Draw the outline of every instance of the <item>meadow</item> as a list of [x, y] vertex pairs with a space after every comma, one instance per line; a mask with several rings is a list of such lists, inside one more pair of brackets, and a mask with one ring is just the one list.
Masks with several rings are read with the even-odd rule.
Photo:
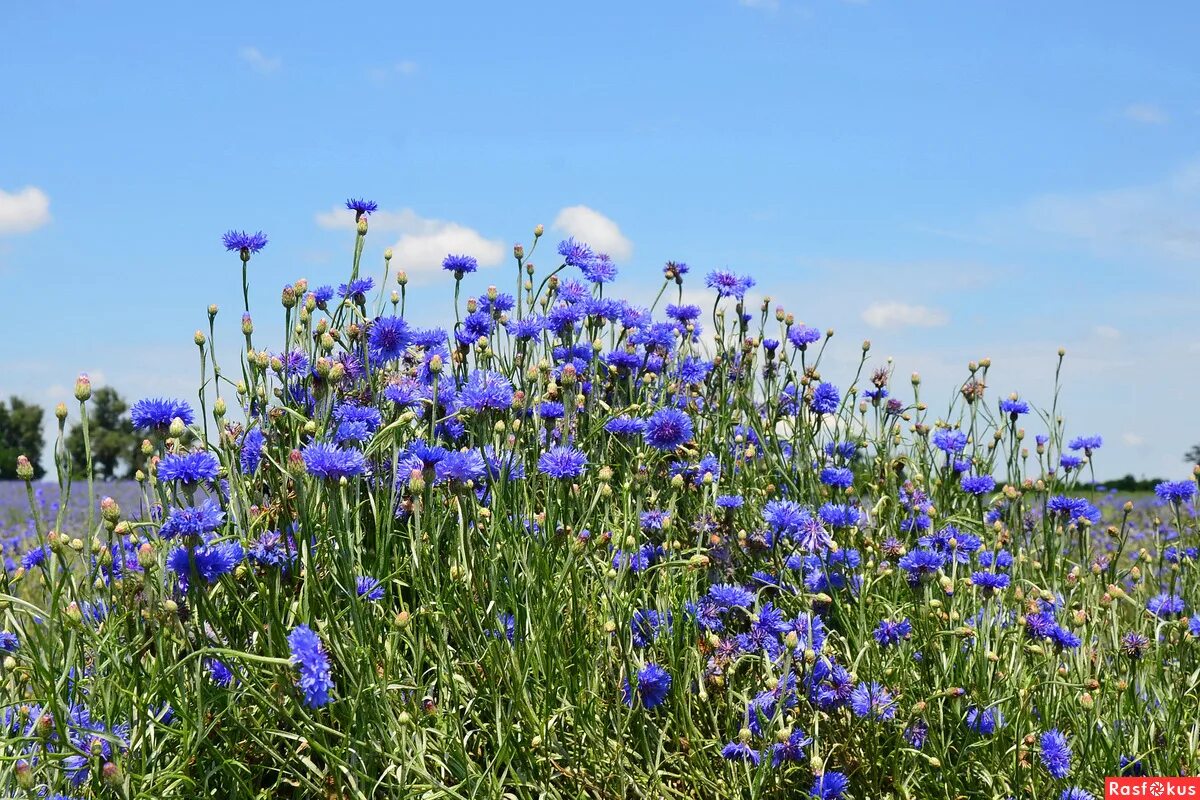
[[[73, 474], [60, 442], [69, 420], [86, 426], [91, 384], [81, 375], [71, 404], [60, 407], [55, 481], [2, 485], [0, 795], [27, 798], [412, 798], [1093, 798], [1107, 775], [1194, 775], [1200, 767], [1200, 631], [1195, 473], [1185, 473], [1135, 501], [1093, 488], [1103, 432], [1071, 430], [1056, 401], [989, 385], [987, 359], [964, 366], [961, 384], [927, 393], [953, 402], [930, 406], [919, 374], [895, 376], [864, 341], [856, 374], [824, 375], [827, 348], [861, 348], [801, 320], [810, 310], [743, 302], [753, 276], [668, 262], [651, 309], [618, 299], [617, 265], [581, 242], [546, 243], [541, 226], [514, 252], [505, 290], [484, 284], [471, 255], [447, 254], [439, 285], [412, 289], [400, 267], [361, 259], [375, 203], [347, 201], [358, 226], [345, 275], [292, 282], [252, 317], [249, 287], [266, 235], [229, 231], [230, 280], [242, 279], [244, 309], [209, 309], [190, 347], [204, 381], [192, 398], [142, 398], [132, 409], [149, 462], [133, 482], [107, 484]], [[447, 329], [420, 330], [406, 321], [406, 307], [445, 301]], [[243, 341], [239, 363], [217, 364], [216, 338]], [[684, 286], [709, 291], [711, 306], [684, 305]]]

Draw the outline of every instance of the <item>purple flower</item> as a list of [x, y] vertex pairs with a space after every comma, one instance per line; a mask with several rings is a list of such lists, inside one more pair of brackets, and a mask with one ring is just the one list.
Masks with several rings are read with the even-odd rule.
[[[652, 709], [663, 703], [666, 699], [670, 689], [672, 681], [670, 674], [663, 668], [653, 663], [648, 663], [637, 673], [637, 685], [636, 694], [645, 709]], [[627, 706], [633, 707], [635, 693], [627, 680], [623, 688], [623, 700]]]
[[305, 703], [311, 708], [317, 708], [328, 704], [331, 700], [329, 692], [335, 687], [332, 679], [330, 662], [320, 638], [306, 625], [302, 624], [295, 627], [289, 635], [288, 639], [291, 655], [290, 660], [298, 669], [297, 685], [303, 692]]
[[538, 461], [538, 471], [552, 478], [559, 479], [576, 478], [583, 474], [587, 463], [587, 458], [584, 453], [570, 446], [555, 446], [542, 454]]
[[243, 231], [230, 230], [223, 235], [223, 243], [227, 251], [240, 252], [244, 258], [261, 251], [268, 242], [267, 236], [260, 231], [250, 234]]
[[458, 255], [450, 254], [445, 257], [442, 266], [445, 271], [452, 271], [457, 279], [461, 279], [463, 275], [476, 272], [478, 268], [478, 263], [476, 258], [466, 255]]
[[672, 451], [691, 440], [694, 431], [692, 421], [688, 415], [674, 408], [662, 408], [653, 413], [645, 423], [643, 435], [647, 444], [657, 449], [665, 451]]

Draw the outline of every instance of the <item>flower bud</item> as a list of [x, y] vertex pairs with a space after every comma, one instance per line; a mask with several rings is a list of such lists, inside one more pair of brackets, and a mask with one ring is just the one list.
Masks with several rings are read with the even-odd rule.
[[533, 233], [535, 238], [539, 238], [543, 235], [544, 231], [544, 227], [541, 223], [535, 226]]
[[31, 481], [34, 476], [34, 469], [28, 458], [24, 455], [19, 455], [17, 459], [16, 472], [18, 479], [25, 481]]
[[92, 392], [90, 380], [85, 372], [79, 375], [75, 384], [74, 395], [79, 402], [86, 402], [91, 396]]

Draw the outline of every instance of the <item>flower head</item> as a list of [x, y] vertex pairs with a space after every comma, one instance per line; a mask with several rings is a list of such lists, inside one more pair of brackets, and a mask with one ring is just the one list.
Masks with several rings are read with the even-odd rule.
[[160, 481], [175, 481], [187, 485], [195, 485], [205, 481], [210, 481], [216, 478], [221, 467], [217, 457], [208, 451], [197, 451], [179, 454], [169, 453], [159, 461], [157, 474]]
[[303, 692], [305, 703], [312, 708], [324, 706], [331, 701], [329, 691], [334, 688], [329, 660], [321, 640], [307, 625], [302, 624], [295, 627], [289, 635], [288, 639], [291, 655], [290, 660], [298, 669], [297, 685]]
[[583, 474], [587, 463], [587, 457], [583, 452], [569, 446], [554, 446], [541, 455], [538, 461], [538, 471], [552, 478], [557, 479], [576, 478]]
[[[670, 674], [663, 668], [653, 663], [647, 663], [637, 674], [637, 684], [636, 695], [646, 709], [653, 709], [665, 701], [670, 689], [672, 681]], [[634, 691], [626, 680], [623, 690], [623, 698], [626, 705], [632, 707], [634, 703]]]
[[378, 317], [371, 325], [369, 330], [368, 339], [371, 355], [376, 361], [389, 361], [397, 359], [403, 356], [410, 342], [410, 330], [408, 324], [402, 317]]
[[243, 231], [230, 230], [223, 235], [223, 243], [227, 251], [242, 253], [243, 257], [260, 252], [268, 242], [267, 236], [260, 231], [250, 234]]
[[193, 411], [189, 404], [180, 400], [157, 398], [148, 398], [136, 401], [130, 409], [130, 416], [132, 423], [135, 428], [155, 430], [161, 432], [166, 431], [170, 426], [175, 418], [179, 418], [185, 425], [192, 425], [194, 421]]
[[367, 200], [360, 198], [351, 198], [346, 200], [345, 207], [349, 210], [355, 211], [355, 218], [356, 222], [363, 216], [375, 212], [378, 207], [376, 202]]
[[643, 435], [647, 444], [659, 450], [672, 451], [691, 440], [694, 432], [692, 420], [683, 412], [673, 408], [663, 408], [654, 412], [645, 422]]
[[307, 472], [315, 477], [327, 480], [338, 480], [344, 477], [348, 478], [363, 474], [366, 470], [366, 461], [362, 452], [354, 449], [344, 449], [327, 443], [311, 442], [301, 450]]
[[1068, 739], [1056, 728], [1043, 733], [1040, 738], [1040, 758], [1049, 773], [1054, 777], [1060, 779], [1065, 778], [1071, 770], [1072, 751]]
[[460, 279], [464, 275], [476, 272], [478, 268], [478, 264], [477, 259], [471, 256], [450, 254], [445, 257], [442, 264], [443, 270], [453, 272], [456, 278]]

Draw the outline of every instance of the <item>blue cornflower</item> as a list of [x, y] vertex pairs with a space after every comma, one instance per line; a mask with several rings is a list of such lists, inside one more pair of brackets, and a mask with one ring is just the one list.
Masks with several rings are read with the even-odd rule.
[[243, 257], [260, 252], [268, 242], [267, 236], [260, 231], [250, 234], [243, 231], [230, 230], [223, 235], [222, 241], [227, 251], [236, 251], [241, 253]]
[[715, 501], [715, 505], [720, 508], [731, 510], [741, 508], [744, 504], [744, 499], [739, 495], [719, 495]]
[[999, 406], [1001, 412], [1009, 414], [1012, 420], [1016, 420], [1018, 416], [1028, 414], [1030, 410], [1028, 403], [1014, 398], [1009, 398], [1000, 401]]
[[321, 640], [307, 625], [302, 624], [295, 627], [288, 637], [291, 656], [290, 660], [298, 668], [297, 686], [302, 690], [306, 704], [313, 709], [330, 703], [330, 690], [334, 688], [329, 660]]
[[1159, 499], [1168, 502], [1183, 504], [1193, 497], [1196, 492], [1197, 484], [1189, 480], [1170, 482], [1161, 482], [1155, 486], [1155, 492]]
[[1010, 579], [1008, 575], [1003, 573], [997, 573], [986, 571], [977, 571], [972, 573], [970, 580], [972, 584], [980, 588], [984, 596], [991, 596], [997, 592], [1006, 589], [1010, 583]]
[[802, 525], [811, 520], [812, 516], [809, 510], [795, 502], [790, 500], [771, 500], [764, 505], [762, 515], [765, 522], [776, 532], [782, 534], [789, 534], [799, 530]]
[[362, 452], [355, 449], [344, 449], [330, 444], [319, 442], [311, 442], [303, 448], [302, 455], [307, 472], [315, 477], [328, 480], [338, 480], [363, 474], [366, 470], [366, 459]]
[[590, 282], [597, 285], [612, 282], [617, 277], [618, 269], [607, 254], [600, 253], [586, 266], [580, 267], [583, 276]]
[[671, 618], [669, 613], [664, 615], [653, 609], [636, 610], [632, 617], [630, 625], [631, 629], [632, 641], [635, 647], [644, 648], [649, 646], [658, 637], [662, 630], [670, 628]]
[[921, 749], [928, 735], [929, 725], [922, 719], [919, 718], [914, 720], [907, 726], [902, 735], [907, 742], [915, 749]]
[[249, 429], [244, 436], [240, 452], [239, 459], [241, 470], [244, 475], [252, 475], [257, 469], [261, 461], [265, 444], [265, 435], [259, 427]]
[[968, 437], [966, 433], [960, 430], [947, 428], [941, 428], [932, 435], [933, 444], [939, 449], [949, 454], [955, 454], [963, 451], [968, 443]]
[[557, 479], [576, 478], [583, 474], [587, 463], [587, 458], [584, 453], [570, 446], [554, 446], [541, 455], [538, 461], [538, 471], [552, 478]]
[[820, 414], [830, 414], [836, 411], [839, 403], [840, 397], [837, 387], [829, 383], [820, 383], [814, 391], [810, 406], [813, 412]]
[[195, 574], [210, 584], [215, 582], [223, 575], [231, 573], [244, 558], [245, 553], [241, 545], [235, 540], [213, 544], [206, 544], [193, 547], [178, 547], [168, 554], [166, 562], [168, 569], [177, 574], [180, 588], [184, 591], [188, 590], [191, 577]]
[[1194, 637], [1200, 638], [1200, 614], [1195, 614], [1188, 619], [1188, 629], [1190, 634]]
[[224, 663], [216, 659], [210, 658], [205, 661], [205, 665], [213, 682], [219, 686], [228, 688], [234, 683], [234, 675]]
[[540, 316], [533, 316], [515, 320], [510, 319], [506, 324], [506, 328], [513, 337], [523, 341], [532, 339], [540, 335], [546, 326], [545, 318]]
[[457, 280], [460, 279], [466, 274], [470, 274], [476, 272], [478, 268], [478, 264], [477, 259], [471, 256], [450, 254], [445, 257], [442, 264], [443, 270], [453, 272]]
[[959, 483], [963, 491], [976, 496], [980, 496], [988, 493], [994, 490], [995, 486], [995, 481], [993, 477], [989, 475], [979, 475], [975, 476], [964, 476]]
[[193, 485], [206, 481], [215, 480], [221, 467], [217, 457], [208, 451], [196, 451], [180, 454], [167, 454], [159, 462], [157, 474], [160, 481], [177, 481], [186, 485]]
[[510, 643], [514, 642], [516, 621], [514, 615], [506, 612], [497, 613], [496, 618], [499, 628], [485, 631], [485, 635], [494, 638], [504, 638]]
[[481, 452], [477, 448], [450, 452], [435, 465], [435, 483], [447, 483], [465, 484], [469, 481], [480, 481], [487, 472], [488, 466]]
[[0, 652], [13, 653], [19, 648], [19, 639], [16, 634], [5, 630], [0, 630]]
[[367, 442], [382, 423], [382, 416], [379, 410], [371, 406], [361, 406], [350, 403], [343, 403], [335, 408], [332, 414], [332, 419], [336, 425], [334, 437], [338, 444]]
[[923, 580], [927, 580], [933, 577], [946, 563], [946, 556], [939, 552], [921, 549], [913, 549], [900, 558], [899, 565], [908, 575], [909, 584], [915, 585]]
[[1061, 793], [1059, 800], [1095, 800], [1095, 796], [1079, 787], [1069, 787]]
[[375, 212], [378, 208], [378, 203], [360, 198], [351, 198], [346, 200], [345, 207], [349, 210], [355, 211], [355, 218], [356, 222], [363, 216]]
[[1102, 446], [1103, 441], [1101, 436], [1095, 435], [1093, 436], [1082, 436], [1074, 438], [1069, 444], [1069, 448], [1076, 451], [1080, 450], [1084, 450], [1086, 455], [1090, 455], [1091, 451], [1098, 449]]
[[572, 237], [559, 242], [556, 250], [563, 258], [565, 265], [576, 267], [582, 270], [590, 266], [596, 256], [594, 252], [586, 243], [578, 242]]
[[1082, 498], [1072, 498], [1061, 495], [1057, 495], [1047, 500], [1047, 510], [1053, 514], [1067, 517], [1070, 523], [1077, 523], [1082, 520], [1086, 519], [1092, 523], [1100, 522], [1101, 512], [1086, 500]]
[[1147, 602], [1147, 609], [1156, 616], [1163, 618], [1168, 618], [1183, 613], [1186, 607], [1184, 599], [1175, 594], [1160, 593]]
[[512, 385], [505, 376], [497, 372], [486, 370], [475, 370], [459, 392], [458, 401], [464, 406], [480, 412], [487, 409], [498, 410], [506, 410], [512, 405], [514, 393]]
[[739, 739], [726, 744], [722, 750], [722, 757], [727, 760], [734, 761], [747, 761], [754, 765], [759, 765], [761, 757], [760, 753], [748, 744]]
[[744, 587], [731, 584], [718, 584], [710, 587], [707, 596], [720, 610], [727, 610], [735, 607], [742, 608], [748, 608], [754, 603], [754, 593]]
[[1079, 457], [1068, 454], [1063, 454], [1060, 458], [1060, 465], [1065, 471], [1069, 472], [1080, 467], [1083, 463], [1083, 459]]
[[672, 451], [691, 440], [694, 432], [692, 420], [683, 412], [673, 408], [663, 408], [656, 411], [645, 421], [644, 438], [647, 444], [659, 450]]
[[1131, 631], [1122, 636], [1119, 645], [1119, 649], [1122, 654], [1133, 660], [1140, 660], [1150, 648], [1151, 644], [1150, 639], [1144, 635], [1135, 631]]
[[857, 526], [862, 520], [862, 511], [855, 506], [843, 504], [825, 503], [818, 511], [818, 515], [825, 524], [835, 528]]
[[890, 692], [880, 684], [876, 682], [858, 684], [853, 690], [850, 697], [850, 707], [858, 717], [881, 720], [890, 720], [894, 718], [896, 713], [896, 701]]
[[854, 482], [854, 474], [850, 469], [842, 467], [826, 467], [820, 472], [819, 479], [821, 483], [834, 487], [843, 489], [851, 487]]
[[785, 742], [776, 742], [771, 748], [772, 756], [772, 766], [778, 767], [785, 762], [799, 762], [804, 760], [806, 747], [813, 742], [811, 737], [806, 736], [800, 728], [794, 728]]
[[849, 786], [849, 779], [843, 774], [836, 771], [826, 771], [821, 774], [815, 776], [809, 790], [809, 795], [816, 800], [837, 800], [842, 796]]
[[130, 410], [130, 416], [132, 423], [135, 428], [166, 431], [172, 423], [173, 419], [178, 418], [186, 425], [191, 425], [194, 421], [193, 411], [189, 404], [180, 400], [157, 398], [145, 398], [134, 403]]
[[754, 279], [748, 276], [739, 276], [726, 270], [716, 270], [709, 273], [706, 278], [706, 286], [711, 289], [715, 289], [720, 297], [734, 297], [741, 300], [747, 291], [755, 285]]
[[892, 646], [909, 637], [912, 631], [912, 626], [910, 620], [902, 619], [898, 621], [881, 620], [873, 632], [873, 635], [882, 648]]
[[322, 285], [312, 291], [313, 298], [318, 308], [325, 309], [329, 301], [334, 297], [335, 291], [331, 285]]
[[403, 356], [411, 340], [411, 334], [409, 326], [403, 318], [393, 316], [376, 318], [370, 325], [368, 336], [368, 343], [371, 355], [375, 360], [384, 362], [394, 360]]
[[202, 536], [216, 530], [224, 523], [225, 515], [216, 501], [208, 498], [197, 506], [172, 509], [167, 519], [160, 528], [160, 537], [167, 539], [182, 535], [191, 535]]
[[37, 546], [24, 553], [21, 558], [21, 566], [27, 571], [44, 563], [47, 555], [47, 550], [45, 546]]
[[382, 599], [384, 595], [384, 588], [378, 580], [369, 576], [357, 576], [355, 584], [356, 592], [357, 596], [372, 602]]
[[808, 345], [813, 344], [820, 340], [822, 336], [821, 332], [817, 328], [800, 324], [789, 329], [787, 334], [789, 342], [797, 349], [802, 351], [807, 349]]
[[1004, 726], [1004, 717], [1000, 710], [994, 707], [982, 709], [973, 706], [967, 710], [966, 723], [968, 728], [978, 734], [988, 736], [994, 734], [996, 730]]
[[[665, 701], [672, 683], [672, 678], [666, 670], [654, 663], [648, 663], [637, 673], [637, 688], [636, 693], [642, 704], [646, 709], [653, 709]], [[623, 686], [623, 700], [627, 706], [634, 707], [634, 693], [628, 680]]]
[[357, 304], [361, 305], [365, 304], [366, 299], [366, 295], [374, 286], [374, 282], [372, 278], [368, 277], [350, 281], [350, 282], [338, 285], [338, 295], [346, 299], [350, 299]]
[[1057, 779], [1065, 778], [1071, 770], [1072, 751], [1068, 739], [1056, 728], [1043, 733], [1040, 738], [1040, 758], [1049, 773]]

